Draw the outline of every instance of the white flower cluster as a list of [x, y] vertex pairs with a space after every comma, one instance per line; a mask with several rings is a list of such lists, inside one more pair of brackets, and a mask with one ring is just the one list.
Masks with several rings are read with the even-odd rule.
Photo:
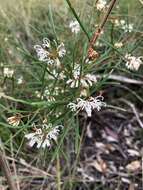
[[42, 45], [35, 45], [34, 48], [36, 51], [38, 57], [40, 61], [43, 61], [49, 64], [57, 63], [58, 64], [60, 63], [59, 58], [60, 58], [64, 57], [66, 53], [66, 49], [65, 48], [64, 43], [59, 44], [61, 45], [57, 45], [57, 44], [54, 40], [56, 47], [56, 49], [51, 46], [51, 43], [49, 39], [48, 38], [44, 38], [43, 41]]
[[121, 20], [115, 19], [114, 24], [116, 25], [114, 26], [121, 27], [121, 29], [125, 31], [125, 32], [129, 32], [129, 33], [133, 31], [134, 27], [135, 26], [131, 23], [126, 23], [126, 21], [122, 19]]
[[22, 84], [23, 82], [23, 76], [19, 76], [17, 79], [17, 84]]
[[84, 100], [80, 98], [77, 98], [77, 99], [76, 103], [69, 103], [68, 106], [71, 110], [71, 111], [76, 112], [76, 111], [78, 112], [82, 110], [84, 110], [87, 114], [88, 117], [91, 117], [92, 111], [92, 110], [97, 109], [97, 111], [100, 111], [102, 106], [106, 106], [106, 104], [107, 103], [103, 102], [104, 97], [103, 99], [103, 96], [98, 96], [96, 97], [91, 97], [87, 100]]
[[96, 6], [97, 10], [101, 11], [105, 9], [107, 4], [106, 0], [98, 0]]
[[31, 141], [29, 141], [29, 146], [32, 147], [36, 144], [36, 147], [39, 148], [46, 148], [46, 146], [49, 147], [51, 146], [51, 142], [52, 140], [56, 141], [60, 131], [60, 128], [64, 128], [63, 127], [62, 125], [58, 125], [54, 127], [51, 123], [50, 124], [46, 125], [48, 124], [43, 124], [41, 128], [36, 128], [35, 126], [35, 132], [31, 133], [25, 135], [25, 139], [26, 138]]
[[117, 48], [119, 48], [123, 47], [123, 43], [121, 42], [117, 42], [113, 45]]
[[12, 78], [14, 74], [14, 70], [9, 68], [5, 67], [3, 71], [4, 77], [11, 78]]
[[44, 99], [49, 102], [53, 102], [57, 100], [55, 99], [58, 95], [59, 97], [59, 94], [64, 93], [64, 90], [58, 87], [55, 87], [52, 93], [50, 89], [53, 87], [51, 86], [46, 86], [43, 92], [41, 94], [41, 91], [37, 90], [35, 91], [35, 95], [36, 97], [42, 99], [40, 100], [44, 100]]
[[71, 32], [76, 34], [80, 32], [80, 26], [78, 22], [79, 21], [72, 21], [69, 23], [69, 27], [71, 30]]
[[97, 81], [96, 77], [95, 75], [87, 74], [84, 76], [80, 76], [80, 65], [75, 65], [75, 67], [73, 71], [73, 79], [69, 79], [66, 83], [70, 85], [71, 88], [77, 88], [79, 85], [79, 81], [81, 86], [81, 87], [86, 88], [87, 88], [93, 85], [93, 83], [96, 83]]
[[127, 68], [131, 70], [136, 70], [136, 72], [139, 68], [142, 63], [143, 65], [143, 63], [141, 59], [142, 58], [143, 58], [143, 57], [138, 57], [133, 56], [130, 54], [126, 54], [125, 57], [126, 61], [127, 59], [126, 66]]

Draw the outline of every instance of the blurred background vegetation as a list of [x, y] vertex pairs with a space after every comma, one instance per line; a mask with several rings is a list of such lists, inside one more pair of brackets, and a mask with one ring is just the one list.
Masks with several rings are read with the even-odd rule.
[[[69, 21], [75, 19], [65, 0], [0, 0], [0, 83], [1, 85], [0, 90], [4, 90], [9, 97], [16, 97], [14, 101], [3, 99], [0, 100], [0, 136], [4, 144], [5, 149], [11, 157], [16, 159], [23, 158], [32, 165], [28, 167], [27, 165], [24, 166], [31, 169], [33, 173], [32, 175], [29, 170], [25, 175], [24, 170], [18, 171], [24, 175], [21, 177], [26, 184], [29, 178], [34, 185], [26, 188], [37, 189], [42, 188], [41, 181], [47, 183], [47, 178], [50, 177], [51, 189], [74, 190], [98, 189], [101, 190], [109, 189], [113, 190], [118, 189], [123, 190], [127, 187], [121, 184], [119, 178], [115, 186], [111, 185], [112, 182], [104, 184], [98, 182], [95, 186], [93, 183], [83, 182], [83, 178], [77, 175], [76, 170], [80, 163], [80, 159], [84, 154], [84, 146], [82, 146], [82, 142], [85, 130], [83, 126], [88, 124], [89, 121], [79, 121], [83, 120], [68, 114], [67, 112], [63, 120], [67, 127], [60, 139], [58, 147], [53, 150], [40, 151], [28, 149], [24, 144], [24, 134], [31, 126], [32, 121], [36, 118], [43, 119], [43, 115], [47, 114], [49, 110], [45, 111], [46, 107], [37, 106], [36, 108], [26, 104], [26, 100], [31, 103], [38, 100], [33, 94], [42, 87], [43, 83], [41, 75], [43, 71], [43, 67], [37, 64], [36, 56], [32, 46], [39, 43], [45, 36], [51, 39], [56, 39], [64, 42], [69, 53], [65, 59], [65, 63], [69, 69], [72, 61], [81, 62], [86, 55], [86, 51], [88, 46], [88, 40], [83, 31], [75, 38], [68, 30]], [[137, 56], [143, 56], [143, 6], [139, 0], [119, 0], [116, 5], [105, 27], [103, 36], [98, 40], [104, 45], [101, 47], [96, 47], [101, 56], [97, 61], [97, 65], [87, 66], [87, 70], [91, 71], [92, 73], [108, 75], [111, 69], [113, 74], [120, 75], [134, 80], [143, 81], [143, 68], [142, 65], [138, 72], [133, 72], [125, 68], [123, 58], [127, 52], [132, 53]], [[102, 90], [105, 91], [105, 98], [110, 108], [115, 108], [115, 112], [126, 110], [125, 115], [128, 121], [132, 118], [130, 115], [131, 107], [127, 109], [126, 105], [117, 100], [123, 97], [133, 103], [137, 108], [140, 114], [142, 112], [143, 94], [143, 89], [142, 85], [126, 83], [116, 80], [103, 80], [95, 86], [97, 87], [90, 90], [95, 94]], [[98, 25], [102, 21], [103, 14], [96, 11], [95, 4], [97, 0], [71, 0], [71, 2], [90, 37], [91, 37]], [[125, 33], [112, 25], [112, 19], [124, 19], [126, 22], [134, 24], [133, 33]], [[23, 120], [22, 126], [14, 127], [10, 126], [7, 122], [8, 117], [17, 113], [28, 114], [28, 120]], [[15, 74], [13, 79], [5, 81], [3, 74], [3, 67], [14, 68]], [[119, 51], [114, 47], [114, 43], [123, 40], [124, 46]], [[15, 82], [23, 75], [24, 82], [21, 86]], [[141, 141], [143, 132], [140, 128], [138, 131], [138, 138], [141, 144]], [[44, 173], [45, 169], [48, 175], [50, 170], [51, 174], [46, 178]], [[134, 177], [140, 180], [140, 174]], [[33, 168], [31, 167], [40, 168], [42, 172]], [[36, 179], [33, 183], [32, 179], [36, 175]], [[86, 151], [92, 152], [95, 148], [91, 149]], [[93, 117], [99, 119], [98, 114]], [[142, 190], [140, 185], [137, 190]], [[59, 107], [57, 112], [63, 108]], [[49, 163], [48, 170], [46, 163]], [[98, 64], [103, 66], [98, 68]], [[100, 119], [104, 121], [104, 116]], [[86, 161], [81, 164], [86, 165]], [[97, 121], [93, 121], [94, 124], [99, 121]], [[37, 183], [41, 185], [36, 187]], [[70, 96], [74, 96], [71, 92]], [[39, 177], [44, 176], [42, 179]], [[108, 188], [109, 183], [111, 186]], [[79, 127], [80, 123], [82, 127]], [[137, 122], [135, 125], [138, 126]]]

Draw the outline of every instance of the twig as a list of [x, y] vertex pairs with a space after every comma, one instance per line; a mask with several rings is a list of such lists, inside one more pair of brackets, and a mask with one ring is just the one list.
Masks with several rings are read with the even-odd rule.
[[111, 79], [125, 83], [134, 84], [138, 84], [139, 85], [143, 84], [143, 81], [139, 80], [137, 80], [125, 77], [125, 76], [118, 75], [114, 75], [110, 74], [112, 75], [95, 75], [96, 77], [100, 79], [101, 78], [107, 77], [105, 78], [110, 79]]
[[99, 27], [95, 33], [94, 33], [89, 45], [89, 47], [93, 48], [94, 45], [96, 41], [100, 35], [102, 30], [103, 30], [105, 23], [106, 23], [109, 16], [116, 2], [116, 0], [112, 0], [106, 14], [105, 15], [102, 22], [101, 23]]
[[10, 170], [9, 165], [6, 159], [5, 154], [5, 153], [1, 144], [1, 141], [0, 144], [0, 166], [4, 173], [5, 177], [7, 180], [7, 182], [9, 186], [10, 190], [17, 190], [17, 189], [12, 179], [12, 175]]
[[93, 36], [90, 41], [88, 49], [88, 53], [87, 57], [86, 57], [84, 62], [86, 62], [88, 60], [94, 60], [99, 57], [99, 55], [94, 49], [94, 45], [101, 33], [105, 25], [112, 10], [116, 2], [116, 0], [112, 0], [106, 14], [105, 15], [100, 25], [93, 35]]
[[134, 104], [127, 100], [123, 99], [120, 100], [130, 106], [132, 110], [136, 117], [136, 119], [139, 124], [141, 128], [143, 128], [143, 124], [139, 116], [139, 114], [136, 109]]
[[48, 176], [53, 177], [53, 175], [52, 175], [47, 172], [33, 166], [27, 163], [24, 159], [20, 159], [19, 163], [24, 166], [28, 168], [32, 171], [33, 170], [38, 172], [45, 176]]
[[[16, 166], [14, 158], [13, 160], [12, 163], [14, 175], [16, 176], [16, 182], [17, 190], [20, 190], [20, 186], [18, 178]], [[14, 157], [14, 153], [13, 148], [12, 139], [11, 142], [11, 155], [13, 159]]]
[[59, 155], [57, 155], [57, 163], [56, 167], [57, 173], [56, 171], [57, 175], [57, 190], [61, 190], [61, 175], [60, 171], [61, 173], [60, 168], [60, 164]]

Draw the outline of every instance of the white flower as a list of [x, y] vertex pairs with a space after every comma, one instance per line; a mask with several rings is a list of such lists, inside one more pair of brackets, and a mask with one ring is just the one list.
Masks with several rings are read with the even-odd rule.
[[123, 45], [123, 43], [121, 42], [117, 42], [113, 45], [117, 48], [121, 48]]
[[47, 100], [47, 101], [51, 102], [55, 101], [55, 99], [53, 95], [52, 96], [47, 86], [44, 91], [43, 98], [44, 96]]
[[107, 4], [106, 0], [98, 0], [97, 4], [96, 5], [97, 10], [101, 11], [106, 8], [106, 4]]
[[54, 95], [55, 97], [55, 90], [54, 93], [51, 94], [48, 88], [46, 87], [41, 97], [41, 92], [39, 91], [35, 91], [35, 94], [37, 98], [41, 98], [42, 100], [45, 99], [49, 102], [54, 102], [55, 100]]
[[106, 104], [107, 103], [103, 102], [104, 97], [103, 99], [103, 96], [98, 96], [96, 97], [91, 97], [87, 100], [84, 100], [80, 98], [77, 98], [77, 103], [69, 103], [68, 106], [71, 110], [71, 111], [76, 112], [76, 111], [78, 112], [82, 110], [86, 110], [84, 111], [86, 112], [88, 117], [91, 117], [92, 111], [92, 110], [97, 109], [97, 111], [100, 111], [102, 106], [106, 106]]
[[23, 76], [20, 76], [17, 80], [17, 84], [22, 84], [23, 82]]
[[143, 57], [137, 57], [129, 55], [131, 54], [126, 54], [125, 57], [126, 61], [127, 59], [126, 66], [127, 68], [131, 70], [136, 70], [137, 71], [142, 63], [142, 62], [141, 58]]
[[4, 68], [3, 72], [4, 76], [5, 77], [12, 78], [14, 73], [14, 70], [9, 68]]
[[87, 88], [93, 85], [93, 83], [96, 83], [97, 81], [96, 77], [95, 76], [90, 74], [86, 74], [85, 76], [81, 76], [80, 78], [80, 67], [79, 65], [75, 65], [75, 67], [73, 71], [73, 79], [69, 79], [66, 83], [70, 85], [71, 88], [77, 88], [79, 85], [79, 81], [81, 86], [81, 87], [86, 88]]
[[126, 32], [132, 32], [134, 27], [133, 23], [128, 23], [130, 24], [126, 23], [126, 21], [122, 19], [121, 20], [115, 19], [114, 24], [116, 25], [114, 26], [121, 27], [121, 29], [125, 31]]
[[122, 28], [125, 32], [129, 32], [129, 33], [133, 31], [133, 26], [134, 26], [131, 22], [130, 24], [126, 24], [122, 26]]
[[[88, 74], [87, 73], [83, 79], [81, 79], [82, 87], [86, 87], [94, 85], [92, 84], [97, 82], [97, 79], [95, 75]], [[82, 83], [82, 81], [83, 81], [83, 82]]]
[[71, 88], [75, 88], [78, 87], [80, 74], [80, 65], [76, 64], [74, 65], [73, 74], [73, 79], [66, 80], [68, 81], [65, 83], [69, 84]]
[[42, 43], [43, 48], [45, 48], [49, 49], [51, 47], [50, 42], [51, 41], [47, 38], [44, 38], [43, 41], [43, 45]]
[[126, 25], [126, 21], [122, 19], [121, 18], [120, 23], [122, 26]]
[[134, 25], [131, 23], [128, 25], [128, 32], [132, 32], [133, 30]]
[[119, 26], [117, 27], [122, 26], [124, 26], [126, 23], [126, 21], [122, 19], [121, 20], [117, 19], [115, 19], [114, 22], [115, 26]]
[[35, 92], [36, 97], [39, 98], [41, 97], [41, 92], [37, 90]]
[[49, 56], [49, 52], [43, 48], [43, 47], [39, 45], [35, 45], [34, 48], [36, 51], [38, 57], [40, 61], [44, 61], [45, 62], [49, 60], [50, 59]]
[[78, 21], [71, 21], [69, 25], [70, 30], [71, 28], [72, 33], [76, 33], [75, 34], [79, 33], [80, 29], [80, 25], [79, 25]]
[[92, 83], [96, 83], [97, 81], [96, 77], [94, 75], [88, 74], [86, 75], [85, 76], [80, 78], [81, 77], [72, 78], [74, 79], [69, 79], [66, 83], [70, 85], [71, 88], [77, 88], [79, 85], [80, 83], [81, 87], [86, 88], [90, 87], [94, 84]]
[[112, 22], [116, 25], [114, 26], [120, 26], [120, 21], [117, 19], [116, 19]]
[[61, 43], [57, 48], [58, 53], [59, 57], [64, 57], [66, 53], [66, 51], [64, 43]]
[[27, 134], [25, 136], [29, 141], [30, 139], [29, 143], [29, 147], [30, 145], [31, 147], [35, 145], [36, 143], [37, 148], [46, 148], [46, 146], [49, 147], [51, 146], [51, 142], [52, 140], [57, 141], [57, 138], [59, 134], [60, 130], [60, 128], [64, 128], [63, 127], [62, 125], [58, 125], [54, 127], [50, 123], [49, 125], [43, 124], [41, 128], [35, 128], [35, 132]]
[[39, 60], [45, 62], [46, 62], [51, 65], [54, 63], [56, 63], [58, 66], [60, 63], [60, 62], [58, 58], [62, 58], [66, 53], [66, 49], [65, 48], [64, 43], [61, 43], [58, 47], [57, 44], [54, 40], [56, 47], [56, 49], [51, 46], [50, 41], [48, 38], [44, 38], [43, 41], [42, 45], [35, 45], [34, 48], [35, 49]]
[[93, 83], [96, 83], [97, 81], [96, 77], [95, 76], [90, 74], [86, 74], [85, 76], [80, 76], [80, 65], [76, 64], [75, 65], [73, 71], [73, 79], [71, 79], [67, 80], [67, 81], [66, 83], [70, 85], [71, 88], [77, 88], [79, 85], [79, 81], [81, 86], [81, 87], [86, 88], [87, 88], [93, 85]]
[[104, 46], [102, 45], [104, 44], [98, 41], [94, 44], [97, 46], [100, 47]]
[[81, 69], [81, 66], [80, 65], [75, 63], [73, 71], [73, 74], [74, 78], [79, 78]]

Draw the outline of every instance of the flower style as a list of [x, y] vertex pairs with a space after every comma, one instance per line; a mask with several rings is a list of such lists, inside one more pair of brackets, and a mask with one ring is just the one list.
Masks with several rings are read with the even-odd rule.
[[96, 76], [89, 74], [84, 75], [86, 76], [80, 76], [80, 65], [75, 65], [75, 67], [73, 71], [73, 79], [69, 79], [66, 83], [70, 85], [71, 88], [77, 88], [79, 85], [79, 80], [80, 82], [81, 87], [86, 88], [90, 87], [94, 84], [92, 83], [96, 83], [97, 81]]
[[62, 43], [57, 47], [57, 51], [60, 58], [61, 56], [61, 58], [65, 56], [66, 52], [65, 46], [64, 43]]
[[98, 82], [97, 81], [97, 79], [95, 75], [87, 74], [86, 73], [85, 77], [81, 78], [81, 82], [82, 86], [83, 87], [87, 88], [85, 87], [91, 87], [93, 84], [94, 83]]
[[82, 110], [86, 110], [84, 111], [86, 112], [88, 117], [91, 117], [92, 111], [92, 110], [97, 109], [97, 111], [100, 111], [102, 106], [106, 106], [106, 104], [107, 103], [103, 102], [104, 97], [102, 96], [99, 96], [95, 97], [91, 97], [87, 100], [84, 100], [80, 98], [77, 98], [77, 103], [69, 103], [68, 106], [71, 110], [71, 111], [76, 112], [76, 111], [78, 112]]
[[35, 49], [39, 60], [45, 62], [46, 62], [51, 65], [54, 63], [60, 64], [58, 63], [60, 62], [59, 59], [60, 58], [64, 57], [66, 53], [66, 50], [64, 44], [65, 43], [61, 43], [58, 47], [57, 45], [55, 41], [54, 41], [56, 45], [56, 49], [51, 46], [51, 43], [49, 39], [48, 38], [44, 38], [43, 41], [42, 45], [35, 45], [34, 48]]
[[36, 144], [37, 148], [43, 147], [41, 148], [46, 148], [46, 146], [49, 147], [51, 146], [51, 142], [52, 140], [57, 141], [57, 138], [59, 134], [60, 130], [60, 128], [64, 128], [63, 127], [62, 125], [58, 125], [54, 127], [53, 126], [50, 122], [50, 124], [46, 125], [48, 124], [43, 124], [41, 128], [36, 128], [35, 126], [35, 132], [31, 133], [25, 135], [25, 139], [26, 138], [31, 141], [29, 141], [29, 146], [32, 147]]
[[12, 78], [14, 74], [14, 70], [6, 67], [5, 69], [4, 67], [3, 75], [4, 73], [4, 77], [11, 78]]
[[131, 54], [126, 54], [125, 57], [126, 61], [127, 59], [126, 66], [127, 68], [131, 70], [136, 70], [137, 71], [142, 63], [142, 62], [141, 58], [143, 58], [143, 57], [137, 57], [129, 55]]
[[78, 21], [72, 21], [69, 23], [69, 27], [71, 30], [71, 32], [76, 34], [79, 33], [80, 29], [80, 25], [79, 25]]
[[96, 5], [97, 10], [101, 11], [105, 9], [107, 4], [106, 0], [98, 0], [97, 4]]

